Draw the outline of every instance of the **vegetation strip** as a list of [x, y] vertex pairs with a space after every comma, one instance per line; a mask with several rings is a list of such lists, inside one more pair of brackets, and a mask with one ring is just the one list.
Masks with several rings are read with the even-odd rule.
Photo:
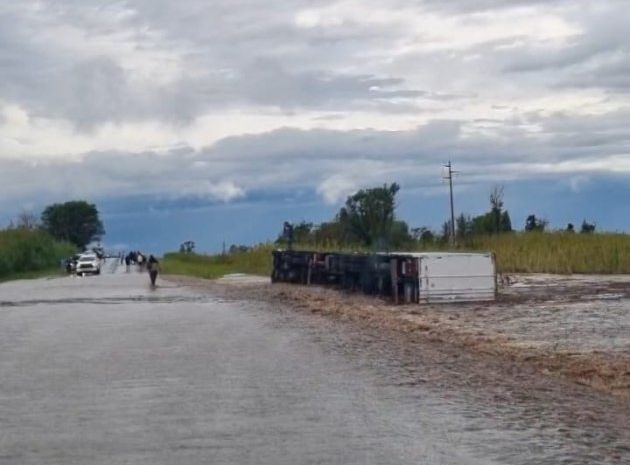
[[[630, 236], [623, 234], [580, 234], [531, 232], [476, 237], [453, 249], [439, 243], [423, 244], [413, 244], [407, 247], [401, 247], [401, 251], [484, 251], [494, 252], [496, 256], [498, 273], [604, 274], [630, 274]], [[269, 276], [272, 269], [272, 251], [278, 248], [278, 244], [267, 244], [254, 247], [245, 251], [210, 256], [184, 253], [166, 254], [164, 261], [164, 267], [167, 273], [193, 276], [210, 279], [218, 278], [226, 274], [241, 273]], [[307, 242], [296, 245], [295, 249], [330, 251], [338, 250], [343, 252], [370, 251], [364, 247], [335, 247], [330, 244], [320, 244]]]
[[47, 233], [41, 230], [17, 229], [0, 230], [0, 281], [5, 281], [11, 279], [19, 279], [39, 277], [58, 273], [60, 269], [60, 264], [63, 259], [75, 253], [77, 249], [71, 244], [55, 240]]

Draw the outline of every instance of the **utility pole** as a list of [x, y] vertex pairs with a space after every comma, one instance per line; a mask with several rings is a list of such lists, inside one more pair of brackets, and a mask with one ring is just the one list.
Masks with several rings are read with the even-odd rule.
[[450, 245], [453, 246], [455, 245], [455, 218], [454, 211], [453, 188], [453, 175], [458, 173], [452, 170], [452, 164], [450, 160], [445, 166], [448, 170], [448, 175], [443, 179], [448, 179], [449, 183], [450, 199], [450, 212], [451, 216], [450, 229]]

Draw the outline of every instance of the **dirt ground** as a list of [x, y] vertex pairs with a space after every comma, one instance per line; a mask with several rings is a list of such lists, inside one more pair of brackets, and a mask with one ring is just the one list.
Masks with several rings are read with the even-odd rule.
[[544, 375], [561, 377], [611, 394], [625, 402], [630, 400], [630, 276], [563, 276], [539, 275], [510, 275], [501, 287], [497, 301], [492, 303], [415, 305], [396, 306], [376, 298], [314, 286], [309, 287], [285, 284], [270, 284], [268, 279], [243, 275], [233, 275], [214, 281], [170, 276], [169, 280], [208, 290], [222, 298], [259, 300], [286, 304], [294, 309], [399, 332], [475, 353], [493, 356], [533, 367]]

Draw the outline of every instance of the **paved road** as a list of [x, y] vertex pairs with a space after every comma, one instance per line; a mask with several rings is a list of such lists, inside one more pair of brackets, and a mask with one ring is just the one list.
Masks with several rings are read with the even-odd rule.
[[[452, 390], [402, 382], [401, 367], [385, 362], [355, 339], [331, 325], [322, 328], [255, 302], [228, 302], [162, 281], [155, 291], [148, 286], [148, 276], [134, 272], [127, 274], [110, 261], [106, 274], [97, 277], [56, 279], [0, 284], [0, 465], [9, 464], [305, 464], [405, 464], [590, 463], [592, 458], [584, 454], [593, 435], [570, 428], [563, 432], [560, 419], [550, 425], [513, 421], [514, 413], [483, 408]], [[614, 453], [594, 457], [601, 462], [615, 463], [624, 451], [614, 444]]]

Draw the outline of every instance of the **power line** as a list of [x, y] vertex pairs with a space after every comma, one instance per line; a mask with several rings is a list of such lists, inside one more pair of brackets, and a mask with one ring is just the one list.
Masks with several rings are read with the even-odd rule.
[[448, 175], [443, 178], [449, 180], [450, 202], [450, 211], [451, 215], [450, 230], [450, 245], [453, 246], [455, 245], [455, 219], [454, 210], [453, 187], [453, 175], [458, 173], [452, 170], [452, 164], [450, 160], [445, 166], [448, 170]]

